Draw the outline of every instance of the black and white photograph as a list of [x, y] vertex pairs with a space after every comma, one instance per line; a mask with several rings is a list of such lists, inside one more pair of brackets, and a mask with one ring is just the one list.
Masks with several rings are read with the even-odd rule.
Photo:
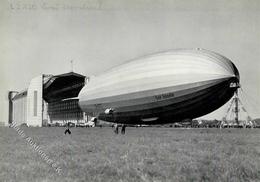
[[92, 0], [1, 0], [0, 5], [0, 182], [191, 182], [195, 181], [234, 182], [260, 182], [260, 1], [256, 0]]

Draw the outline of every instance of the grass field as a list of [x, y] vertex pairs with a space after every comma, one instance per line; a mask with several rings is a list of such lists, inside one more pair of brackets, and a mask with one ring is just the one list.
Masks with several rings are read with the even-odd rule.
[[61, 169], [60, 176], [50, 164], [46, 163], [24, 138], [23, 138], [12, 128], [8, 128], [0, 127], [0, 181], [22, 181], [26, 182], [43, 181], [158, 181], [256, 181], [260, 181], [260, 129], [185, 129], [163, 128], [127, 128], [126, 135], [115, 135], [110, 128], [71, 128], [72, 135], [64, 135], [64, 128], [21, 128], [27, 136], [33, 137], [33, 139], [51, 159], [58, 163]]

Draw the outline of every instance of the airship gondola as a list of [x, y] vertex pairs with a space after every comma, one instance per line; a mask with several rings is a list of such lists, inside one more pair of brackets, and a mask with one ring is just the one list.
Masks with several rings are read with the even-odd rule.
[[227, 58], [217, 53], [202, 49], [179, 49], [146, 56], [128, 62], [113, 68], [93, 78], [85, 85], [79, 94], [79, 103], [82, 110], [88, 114], [96, 116], [100, 119], [110, 122], [129, 124], [162, 124], [178, 122], [188, 119], [196, 118], [207, 114], [217, 109], [226, 103], [234, 94], [238, 87], [232, 85], [238, 85], [239, 81], [239, 73], [235, 65]]

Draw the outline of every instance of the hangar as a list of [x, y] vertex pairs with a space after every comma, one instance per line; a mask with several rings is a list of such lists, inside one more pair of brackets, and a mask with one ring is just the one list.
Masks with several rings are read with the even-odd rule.
[[19, 92], [15, 91], [9, 91], [8, 95], [9, 103], [9, 124], [15, 121], [18, 125], [25, 123], [29, 126], [45, 126], [55, 124], [64, 124], [70, 122], [77, 124], [85, 121], [85, 114], [81, 110], [78, 104], [78, 99], [77, 97], [80, 91], [87, 82], [89, 78], [80, 74], [74, 72], [71, 72], [58, 75], [49, 75], [43, 74], [36, 77], [31, 80], [28, 88], [24, 90]]

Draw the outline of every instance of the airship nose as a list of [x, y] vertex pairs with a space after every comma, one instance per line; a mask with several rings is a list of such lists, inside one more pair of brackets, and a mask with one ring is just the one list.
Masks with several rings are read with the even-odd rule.
[[236, 66], [232, 63], [232, 68], [233, 74], [235, 78], [235, 80], [234, 81], [239, 84], [240, 80], [240, 77], [239, 72]]
[[236, 66], [231, 62], [230, 61], [231, 65], [231, 72], [229, 72], [233, 75], [232, 76], [230, 79], [230, 88], [236, 88], [236, 89], [240, 87], [240, 77], [239, 72]]
[[237, 68], [234, 64], [235, 63], [232, 63], [234, 75], [239, 79], [240, 79], [240, 77], [239, 72]]

